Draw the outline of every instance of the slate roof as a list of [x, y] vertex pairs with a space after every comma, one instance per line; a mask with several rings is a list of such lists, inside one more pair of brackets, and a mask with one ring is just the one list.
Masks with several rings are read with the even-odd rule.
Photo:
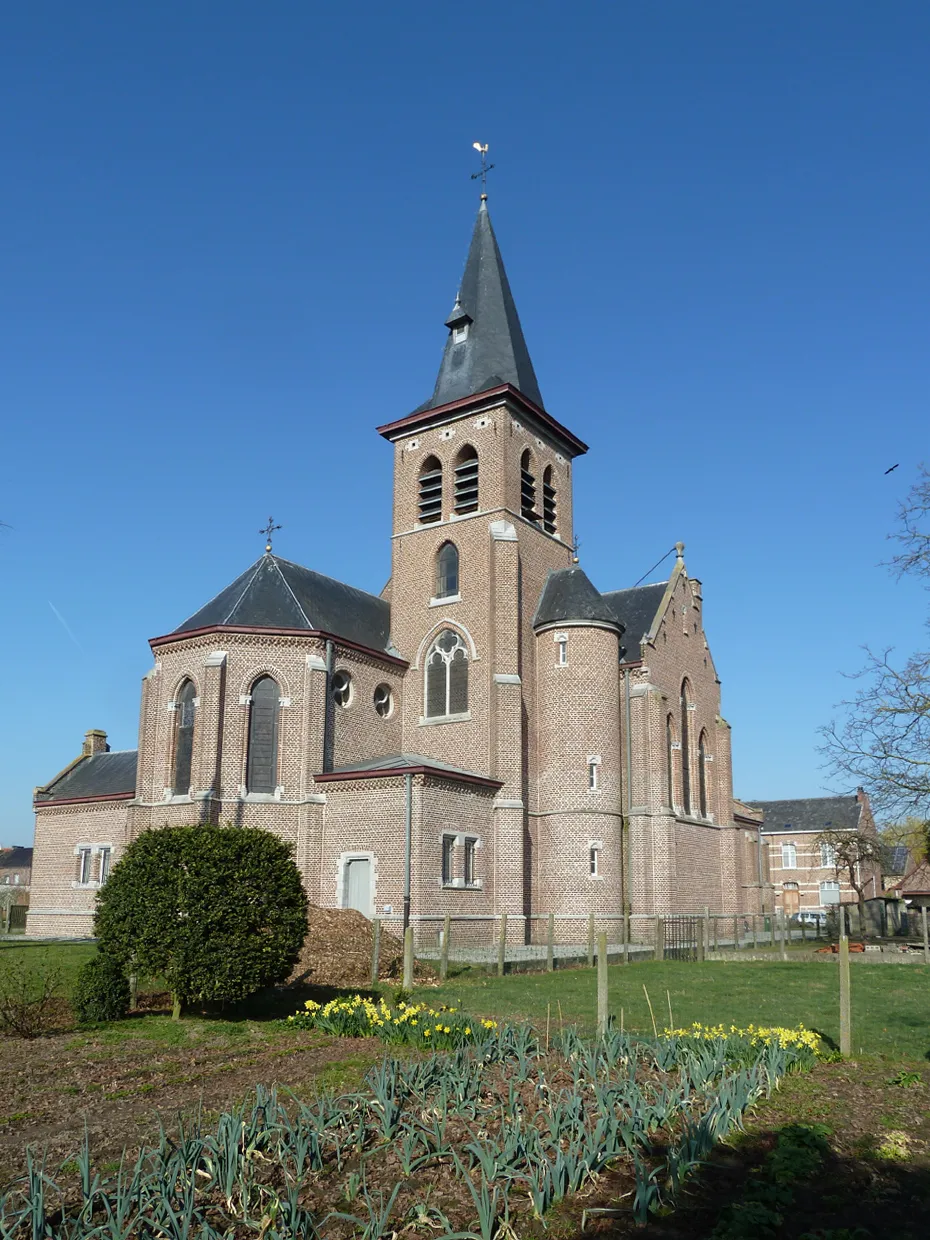
[[[542, 409], [543, 402], [486, 204], [482, 201], [477, 218], [455, 308], [446, 323], [450, 329], [433, 395], [417, 411], [428, 410], [509, 383]], [[465, 321], [463, 315], [469, 320], [467, 337], [462, 343], [454, 343], [451, 327], [453, 323]]]
[[625, 640], [620, 659], [621, 663], [639, 661], [642, 655], [641, 642], [650, 630], [666, 590], [668, 582], [660, 582], [617, 591], [605, 592], [603, 598], [625, 630]]
[[137, 750], [101, 753], [83, 757], [48, 785], [36, 791], [35, 802], [40, 803], [64, 801], [76, 799], [90, 799], [118, 795], [134, 796], [136, 786]]
[[475, 772], [415, 753], [397, 753], [373, 758], [334, 768], [331, 772], [324, 773], [322, 777], [358, 774], [376, 774], [383, 771], [397, 771], [429, 769], [466, 779], [500, 786], [500, 781], [490, 779]]
[[395, 652], [390, 648], [390, 606], [387, 601], [266, 552], [261, 558], [203, 607], [173, 631], [173, 635], [217, 626], [322, 631], [374, 650]]
[[793, 831], [855, 830], [859, 827], [861, 805], [855, 796], [839, 796], [790, 800], [762, 801], [747, 799], [746, 803], [762, 810], [764, 815], [762, 831], [766, 833]]
[[0, 870], [9, 869], [30, 869], [32, 865], [33, 851], [32, 847], [18, 846], [12, 846], [7, 848], [0, 848]]
[[616, 614], [602, 595], [598, 592], [580, 567], [574, 566], [567, 569], [549, 570], [533, 620], [534, 628], [549, 624], [590, 621], [620, 627]]

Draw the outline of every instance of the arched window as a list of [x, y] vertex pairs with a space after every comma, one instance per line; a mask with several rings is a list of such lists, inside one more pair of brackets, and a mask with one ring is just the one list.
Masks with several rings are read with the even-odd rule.
[[454, 471], [454, 510], [457, 515], [477, 511], [479, 504], [479, 464], [477, 451], [470, 445], [463, 445], [457, 456]]
[[532, 457], [528, 448], [521, 456], [521, 515], [526, 519], [537, 524], [539, 519], [536, 509], [536, 486], [535, 477], [532, 471]]
[[248, 793], [273, 793], [277, 785], [278, 723], [280, 700], [280, 688], [271, 676], [262, 676], [252, 685], [249, 717], [248, 748], [246, 785]]
[[666, 721], [666, 769], [667, 803], [670, 807], [674, 807], [674, 775], [673, 758], [674, 736], [674, 725], [673, 716], [669, 714]]
[[435, 522], [441, 519], [442, 513], [442, 464], [435, 456], [429, 456], [423, 462], [419, 478], [419, 503], [418, 507], [419, 519], [421, 523]]
[[556, 492], [553, 482], [553, 471], [551, 465], [545, 468], [543, 475], [543, 527], [546, 532], [553, 535], [556, 533]]
[[682, 794], [683, 812], [690, 816], [692, 811], [690, 763], [689, 712], [689, 690], [688, 681], [683, 681], [681, 691], [681, 721], [680, 725], [681, 743]]
[[465, 644], [459, 633], [446, 629], [438, 635], [427, 656], [425, 666], [425, 717], [432, 718], [461, 714], [468, 710], [468, 652]]
[[702, 818], [706, 818], [708, 813], [707, 778], [706, 771], [707, 754], [706, 749], [706, 734], [702, 731], [699, 738], [698, 751], [699, 801], [699, 813]]
[[177, 697], [175, 713], [174, 748], [174, 761], [172, 785], [173, 794], [177, 796], [188, 796], [191, 790], [194, 723], [196, 704], [196, 690], [192, 680], [185, 680]]
[[444, 598], [455, 596], [459, 593], [459, 554], [455, 544], [446, 541], [440, 548], [436, 558], [435, 598]]

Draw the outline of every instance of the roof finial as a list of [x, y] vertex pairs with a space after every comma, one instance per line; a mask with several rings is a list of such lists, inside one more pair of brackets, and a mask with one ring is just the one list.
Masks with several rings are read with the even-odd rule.
[[473, 148], [480, 153], [482, 168], [477, 172], [470, 175], [472, 180], [480, 178], [482, 183], [482, 191], [480, 198], [482, 203], [486, 202], [488, 197], [487, 192], [487, 173], [495, 166], [487, 163], [488, 143], [482, 144], [477, 141], [473, 143]]
[[684, 542], [679, 541], [675, 543], [676, 556], [679, 561], [683, 561], [685, 546]]
[[258, 532], [266, 536], [266, 543], [265, 550], [266, 554], [272, 551], [272, 534], [283, 527], [279, 524], [274, 524], [273, 517], [269, 516], [267, 526]]
[[572, 565], [579, 565], [579, 552], [581, 544], [580, 540], [576, 537], [574, 537], [572, 547]]

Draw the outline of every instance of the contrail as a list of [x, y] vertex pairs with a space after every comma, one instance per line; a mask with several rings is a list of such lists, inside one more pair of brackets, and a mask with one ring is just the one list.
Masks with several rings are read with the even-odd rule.
[[86, 653], [64, 618], [54, 604], [49, 599], [49, 605], [54, 614], [61, 624], [71, 639], [82, 654]]

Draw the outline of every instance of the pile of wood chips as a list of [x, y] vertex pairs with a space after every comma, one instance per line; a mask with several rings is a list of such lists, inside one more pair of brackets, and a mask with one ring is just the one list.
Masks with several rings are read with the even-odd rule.
[[[308, 932], [297, 964], [288, 980], [289, 984], [314, 985], [344, 988], [366, 988], [370, 985], [373, 942], [373, 925], [362, 913], [351, 909], [328, 909], [310, 906], [308, 910]], [[380, 938], [379, 979], [401, 982], [403, 974], [403, 945], [401, 939], [382, 928]], [[435, 971], [428, 966], [415, 961], [415, 977], [419, 980], [431, 978]]]

